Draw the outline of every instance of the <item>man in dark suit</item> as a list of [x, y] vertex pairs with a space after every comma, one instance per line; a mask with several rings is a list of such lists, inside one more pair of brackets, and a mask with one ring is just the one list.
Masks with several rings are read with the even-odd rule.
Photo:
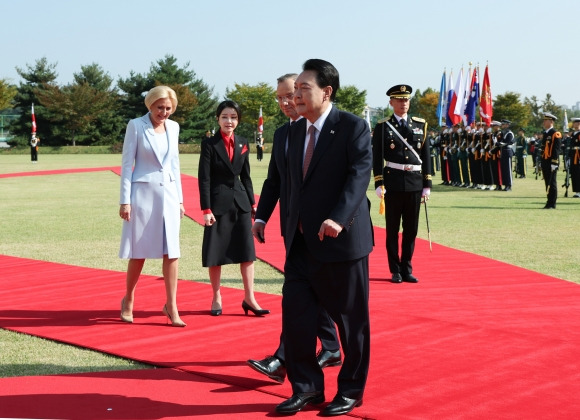
[[[389, 119], [378, 123], [373, 132], [373, 170], [377, 197], [385, 199], [385, 210], [387, 239], [386, 244], [389, 267], [393, 283], [417, 283], [418, 279], [412, 273], [412, 260], [418, 228], [418, 223], [421, 200], [429, 198], [432, 181], [430, 165], [430, 150], [429, 143], [425, 141], [427, 125], [424, 119], [407, 116], [412, 88], [408, 85], [395, 85], [387, 91], [394, 113]], [[399, 255], [399, 233], [401, 222], [403, 227], [401, 250]]]
[[[289, 127], [301, 118], [297, 113], [293, 98], [294, 94], [294, 83], [298, 75], [293, 73], [281, 76], [277, 80], [277, 100], [281, 110], [291, 120], [275, 131], [271, 156], [267, 177], [263, 185], [252, 231], [259, 242], [265, 243], [265, 227], [275, 208], [276, 204], [280, 202], [281, 235], [285, 237], [285, 225], [287, 206], [286, 172], [287, 170], [286, 159]], [[340, 346], [336, 332], [336, 327], [326, 311], [320, 307], [317, 335], [321, 342], [321, 350], [316, 357], [322, 369], [329, 366], [339, 366], [341, 362]], [[283, 382], [286, 376], [285, 359], [283, 337], [281, 334], [279, 346], [272, 356], [268, 356], [261, 360], [247, 360], [248, 365], [255, 370], [281, 383]]]
[[331, 63], [318, 59], [310, 59], [303, 64], [303, 72], [297, 77], [294, 99], [298, 113], [305, 117], [290, 129], [288, 157], [288, 200], [285, 229], [286, 258], [282, 305], [284, 342], [286, 353], [286, 367], [293, 391], [292, 397], [277, 406], [276, 412], [286, 414], [296, 413], [310, 403], [317, 404], [324, 402], [324, 375], [316, 359], [316, 338], [318, 309], [321, 304], [337, 324], [345, 358], [338, 377], [338, 393], [321, 414], [328, 416], [346, 414], [361, 404], [368, 373], [370, 349], [370, 333], [368, 303], [368, 256], [373, 247], [372, 227], [366, 190], [369, 183], [372, 165], [372, 153], [368, 124], [361, 118], [335, 108], [332, 103], [340, 84], [338, 72]]

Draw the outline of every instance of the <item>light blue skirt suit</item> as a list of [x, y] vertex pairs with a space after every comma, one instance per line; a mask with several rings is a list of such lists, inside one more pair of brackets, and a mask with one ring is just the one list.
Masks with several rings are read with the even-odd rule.
[[121, 175], [120, 204], [131, 204], [131, 221], [123, 221], [123, 225], [119, 257], [132, 259], [151, 258], [163, 258], [164, 253], [170, 258], [180, 258], [179, 234], [180, 230], [180, 203], [183, 203], [178, 147], [179, 125], [174, 121], [166, 120], [165, 124], [166, 134], [156, 134], [148, 114], [142, 117], [131, 120], [127, 126], [123, 147]]

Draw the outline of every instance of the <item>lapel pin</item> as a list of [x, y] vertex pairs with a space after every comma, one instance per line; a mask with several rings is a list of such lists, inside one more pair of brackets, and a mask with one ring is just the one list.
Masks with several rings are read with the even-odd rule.
[[331, 129], [330, 134], [334, 134], [335, 133], [333, 129], [332, 131]]

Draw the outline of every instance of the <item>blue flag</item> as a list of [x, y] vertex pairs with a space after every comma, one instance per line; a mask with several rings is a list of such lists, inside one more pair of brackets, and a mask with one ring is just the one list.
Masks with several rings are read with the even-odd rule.
[[442, 77], [439, 98], [437, 108], [436, 115], [438, 119], [438, 125], [441, 127], [443, 124], [443, 116], [446, 115], [446, 74], [444, 70]]
[[479, 100], [479, 83], [478, 78], [477, 67], [473, 73], [471, 84], [472, 85], [470, 94], [465, 110], [466, 121], [466, 125], [470, 125], [475, 121], [476, 115], [476, 111], [478, 106]]

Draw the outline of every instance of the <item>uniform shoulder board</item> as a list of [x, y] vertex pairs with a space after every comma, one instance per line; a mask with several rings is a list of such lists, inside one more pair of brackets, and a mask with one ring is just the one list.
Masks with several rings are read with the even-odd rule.
[[422, 118], [416, 117], [412, 116], [414, 117], [411, 117], [412, 120], [420, 123], [425, 123], [426, 121], [426, 120]]
[[389, 117], [386, 117], [382, 119], [377, 122], [377, 124], [384, 123], [387, 121], [388, 121]]

